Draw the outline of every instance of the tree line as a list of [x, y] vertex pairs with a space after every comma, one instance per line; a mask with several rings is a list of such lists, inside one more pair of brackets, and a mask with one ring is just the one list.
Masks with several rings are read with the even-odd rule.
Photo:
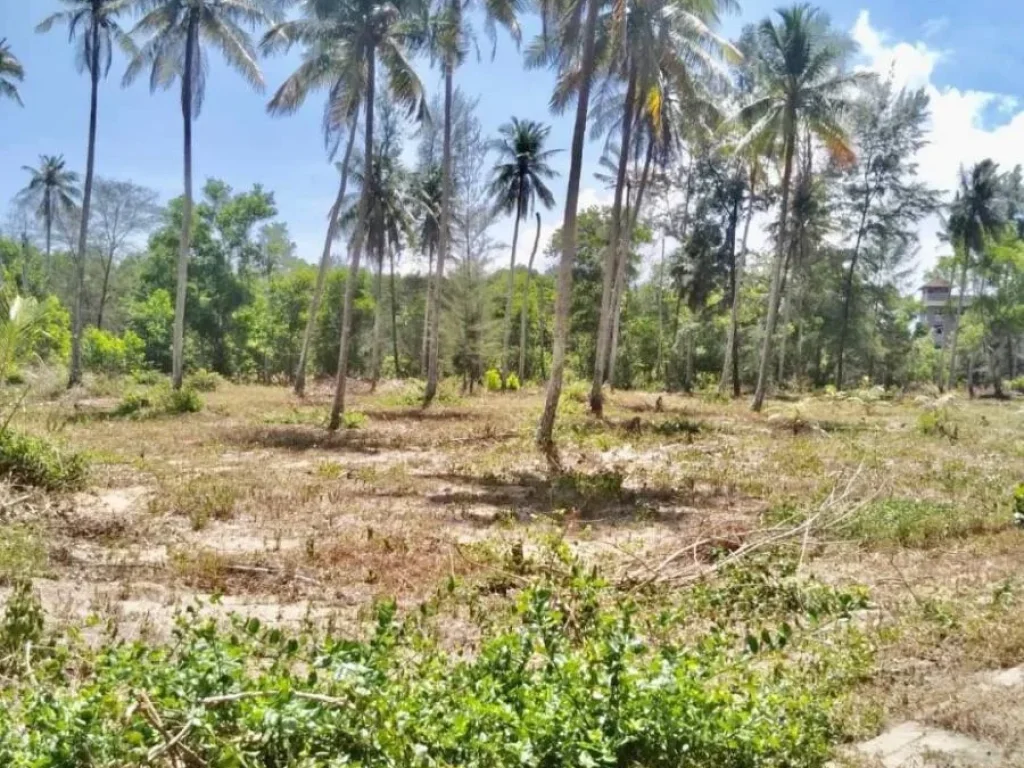
[[[760, 411], [770, 386], [836, 386], [867, 380], [888, 386], [926, 381], [952, 387], [964, 375], [972, 387], [983, 367], [998, 392], [1015, 377], [1022, 322], [1020, 170], [1003, 173], [990, 160], [964, 171], [954, 201], [917, 178], [916, 152], [928, 141], [926, 93], [899, 88], [854, 66], [855, 47], [822, 11], [804, 3], [779, 10], [729, 42], [716, 32], [729, 0], [559, 0], [528, 8], [512, 0], [63, 0], [68, 8], [42, 21], [39, 32], [64, 24], [91, 88], [86, 172], [82, 183], [58, 156], [40, 158], [19, 201], [34, 208], [34, 218], [22, 214], [21, 243], [5, 242], [5, 269], [22, 291], [53, 292], [53, 237], [65, 229], [64, 298], [72, 313], [69, 383], [81, 381], [83, 341], [93, 311], [101, 331], [112, 279], [131, 285], [115, 312], [145, 347], [145, 360], [168, 371], [180, 388], [187, 360], [231, 375], [286, 376], [303, 392], [308, 369], [336, 377], [331, 427], [338, 428], [344, 410], [349, 368], [377, 381], [385, 374], [424, 378], [424, 404], [436, 398], [440, 376], [458, 372], [471, 387], [489, 367], [497, 371], [502, 389], [529, 377], [547, 381], [537, 442], [549, 448], [566, 370], [590, 379], [590, 409], [600, 415], [606, 385], [698, 388], [739, 395], [745, 384]], [[337, 195], [328, 216], [324, 246], [315, 271], [297, 262], [271, 193], [260, 188], [240, 193], [209, 179], [197, 199], [192, 185], [192, 135], [204, 96], [206, 58], [214, 50], [255, 87], [263, 86], [258, 60], [299, 46], [298, 69], [269, 98], [268, 112], [292, 115], [316, 91], [325, 94], [323, 130], [328, 157], [338, 165]], [[513, 117], [493, 138], [483, 137], [475, 106], [454, 84], [459, 67], [476, 40], [475, 19], [494, 42], [498, 26], [523, 45], [519, 17], [539, 13], [543, 32], [524, 45], [524, 66], [553, 69], [552, 110], [574, 109], [562, 225], [550, 243], [540, 244], [540, 213], [553, 207], [549, 127]], [[154, 196], [126, 182], [96, 179], [95, 142], [99, 130], [98, 82], [110, 72], [116, 47], [127, 60], [124, 85], [147, 72], [152, 90], [176, 87], [181, 95], [184, 194], [157, 213]], [[952, 254], [935, 271], [954, 283], [949, 310], [959, 319], [949, 343], [939, 347], [904, 293], [913, 269], [920, 221], [941, 213]], [[605, 139], [598, 179], [612, 190], [612, 205], [578, 210], [587, 134]], [[25, 72], [6, 43], [0, 42], [0, 93], [18, 102]], [[430, 102], [412, 62], [424, 56], [442, 69], [444, 91]], [[129, 198], [133, 223], [109, 231], [117, 190]], [[488, 231], [498, 215], [514, 217], [511, 246], [495, 243]], [[524, 270], [520, 229], [536, 218], [536, 235]], [[45, 250], [40, 256], [28, 238], [28, 218], [42, 225]], [[130, 260], [117, 260], [132, 238], [148, 235], [148, 246]], [[402, 142], [419, 142], [415, 169], [402, 164]], [[533, 268], [539, 247], [556, 260], [544, 275]], [[427, 263], [424, 276], [400, 269], [413, 254]], [[509, 249], [508, 272], [490, 268], [497, 251]], [[348, 250], [345, 269], [332, 269], [334, 246]], [[102, 272], [101, 289], [85, 289], [90, 268]], [[754, 249], [752, 229], [769, 245]]]

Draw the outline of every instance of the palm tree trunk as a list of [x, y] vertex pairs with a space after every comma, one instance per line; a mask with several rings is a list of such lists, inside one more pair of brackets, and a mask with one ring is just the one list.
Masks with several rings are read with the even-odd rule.
[[956, 383], [956, 374], [957, 352], [959, 332], [963, 317], [963, 312], [967, 287], [969, 251], [965, 245], [961, 270], [961, 280], [960, 293], [957, 304], [957, 310], [950, 349], [950, 365], [946, 385], [947, 390], [952, 390]]
[[844, 363], [845, 351], [852, 300], [854, 275], [866, 226], [866, 221], [870, 204], [870, 194], [865, 201], [850, 266], [844, 281], [844, 301], [837, 359], [836, 381], [835, 385], [837, 390], [844, 390]]
[[591, 84], [594, 69], [596, 30], [599, 7], [597, 0], [589, 0], [583, 36], [583, 52], [581, 64], [582, 78], [579, 89], [571, 150], [570, 167], [562, 234], [562, 252], [558, 268], [553, 355], [544, 408], [537, 432], [537, 443], [553, 459], [553, 432], [562, 385], [570, 323], [569, 313], [571, 301], [572, 269], [576, 254], [577, 215], [583, 151], [586, 132]]
[[527, 327], [532, 271], [536, 254], [539, 246], [541, 231], [541, 217], [538, 211], [536, 215], [537, 227], [535, 239], [528, 265], [526, 276], [520, 315], [520, 333], [519, 350], [518, 377], [521, 385], [526, 379], [526, 359]]
[[303, 339], [298, 363], [296, 369], [294, 390], [296, 395], [303, 397], [305, 388], [307, 362], [328, 272], [330, 264], [331, 247], [336, 236], [338, 218], [346, 191], [351, 157], [353, 150], [358, 114], [357, 109], [349, 129], [349, 135], [342, 164], [340, 185], [336, 199], [330, 211], [327, 231]]
[[399, 353], [397, 321], [397, 304], [395, 270], [395, 255], [393, 249], [389, 249], [390, 269], [390, 287], [391, 323], [395, 376], [399, 379], [403, 378]]
[[44, 194], [44, 222], [46, 233], [46, 282], [47, 286], [52, 276], [52, 263], [51, 250], [52, 236], [53, 214], [51, 193], [48, 189]]
[[430, 334], [428, 342], [428, 368], [424, 399], [424, 405], [429, 406], [436, 395], [439, 375], [439, 345], [441, 304], [444, 268], [449, 246], [448, 232], [451, 215], [452, 177], [452, 133], [453, 87], [453, 61], [446, 61], [444, 67], [445, 86], [444, 127], [442, 171], [441, 227], [438, 238], [438, 248], [435, 279], [433, 289], [434, 294], [433, 309], [430, 319]]
[[733, 272], [732, 301], [728, 334], [723, 369], [718, 388], [719, 394], [724, 394], [727, 381], [732, 376], [734, 395], [738, 398], [740, 386], [738, 371], [738, 322], [740, 303], [740, 293], [742, 282], [742, 273], [747, 255], [749, 233], [753, 216], [754, 195], [751, 187], [748, 200], [744, 230], [739, 257], [735, 259]]
[[611, 233], [603, 270], [602, 298], [598, 329], [597, 346], [590, 401], [591, 412], [600, 417], [603, 413], [603, 387], [606, 369], [611, 324], [612, 296], [617, 266], [621, 248], [622, 210], [630, 150], [636, 87], [636, 74], [631, 70], [624, 102], [621, 135], [620, 152], [612, 210]]
[[793, 163], [795, 138], [792, 134], [794, 130], [794, 121], [791, 114], [786, 122], [790, 126], [785, 145], [785, 158], [778, 244], [770, 286], [768, 310], [760, 359], [758, 378], [752, 408], [756, 413], [762, 409], [767, 389], [771, 359], [772, 340], [775, 332], [782, 292], [783, 269], [787, 242], [787, 230]]
[[97, 319], [97, 328], [102, 329], [106, 303], [109, 287], [109, 280], [112, 268], [112, 264], [114, 259], [114, 252], [112, 248], [104, 265], [104, 274], [99, 301]]
[[91, 86], [90, 115], [86, 172], [84, 187], [76, 266], [76, 288], [69, 381], [69, 388], [81, 383], [82, 365], [81, 355], [84, 318], [85, 264], [87, 253], [87, 243], [92, 191], [94, 178], [95, 156], [98, 112], [99, 56], [99, 29], [98, 22], [94, 17], [90, 28], [91, 41], [91, 59], [90, 64]]
[[501, 359], [502, 371], [502, 390], [506, 389], [506, 383], [511, 366], [511, 362], [509, 358], [509, 352], [512, 329], [512, 314], [514, 291], [516, 255], [520, 223], [523, 210], [523, 202], [521, 195], [516, 204], [515, 217], [506, 303], [505, 314], [503, 322], [502, 342], [503, 346]]
[[182, 228], [178, 261], [175, 309], [172, 349], [172, 385], [175, 390], [181, 389], [183, 382], [183, 352], [188, 263], [190, 254], [193, 199], [192, 158], [192, 128], [193, 110], [192, 77], [198, 40], [198, 19], [194, 11], [190, 11], [186, 42], [185, 59], [182, 81], [181, 103], [184, 127], [184, 180], [185, 186], [182, 217]]
[[382, 353], [383, 295], [383, 273], [384, 251], [382, 244], [378, 244], [376, 272], [374, 283], [374, 298], [375, 302], [371, 360], [371, 394], [375, 392], [380, 378]]
[[658, 317], [658, 340], [656, 370], [656, 376], [663, 378], [664, 366], [664, 278], [666, 243], [665, 235], [663, 230], [661, 238], [661, 257], [659, 265], [656, 290]]
[[428, 351], [430, 323], [430, 318], [432, 313], [433, 295], [433, 280], [432, 276], [434, 261], [434, 244], [428, 245], [428, 269], [426, 273], [426, 293], [424, 311], [422, 341], [420, 364], [421, 374], [425, 375], [428, 365]]
[[[366, 229], [365, 220], [369, 210], [370, 184], [364, 183], [361, 196], [359, 222], [353, 239], [354, 245], [350, 259], [349, 269], [346, 280], [342, 314], [342, 324], [339, 343], [339, 357], [335, 390], [329, 425], [329, 431], [336, 431], [340, 426], [345, 403], [352, 318], [352, 312], [359, 275], [359, 268]], [[371, 46], [367, 56], [367, 74], [365, 106], [364, 155], [366, 162], [365, 179], [372, 179], [375, 88], [376, 50]]]

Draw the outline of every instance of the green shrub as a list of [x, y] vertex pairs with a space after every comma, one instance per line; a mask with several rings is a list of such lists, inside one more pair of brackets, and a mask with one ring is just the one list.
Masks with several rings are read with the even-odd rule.
[[11, 672], [21, 664], [25, 654], [27, 643], [38, 643], [42, 636], [44, 624], [44, 618], [40, 598], [33, 588], [31, 580], [26, 577], [16, 581], [6, 606], [3, 618], [0, 622], [0, 653], [4, 658], [0, 663], [0, 670]]
[[346, 411], [343, 415], [343, 424], [346, 429], [360, 429], [369, 421], [364, 413], [353, 411]]
[[86, 329], [83, 335], [83, 364], [86, 370], [111, 375], [129, 374], [143, 367], [145, 355], [145, 342], [131, 330], [126, 330], [121, 337], [109, 332], [93, 327]]
[[923, 434], [929, 436], [940, 436], [955, 440], [959, 438], [959, 428], [948, 409], [943, 407], [937, 407], [923, 411], [919, 416], [917, 422], [918, 430]]
[[143, 386], [157, 386], [166, 382], [166, 375], [153, 369], [143, 368], [133, 372], [131, 376], [132, 380], [136, 383]]
[[1008, 382], [1008, 387], [1012, 390], [1019, 393], [1024, 394], [1024, 376], [1018, 376]]
[[150, 501], [149, 510], [156, 514], [172, 514], [187, 517], [194, 531], [202, 530], [213, 520], [230, 520], [234, 515], [236, 503], [242, 493], [239, 488], [216, 477], [197, 477], [178, 485], [166, 487]]
[[506, 389], [513, 391], [518, 391], [521, 387], [521, 383], [516, 373], [509, 373], [509, 374], [506, 380]]
[[1020, 483], [1016, 488], [1014, 494], [1014, 508], [1013, 508], [1015, 524], [1019, 527], [1024, 527], [1024, 483]]
[[1000, 529], [1006, 526], [1005, 507], [1001, 514], [995, 515], [985, 511], [978, 506], [966, 509], [949, 504], [933, 501], [894, 498], [870, 503], [852, 516], [840, 529], [845, 535], [869, 544], [896, 544], [907, 547], [927, 548], [935, 546], [946, 540]]
[[[636, 607], [575, 564], [569, 588], [542, 580], [524, 588], [511, 615], [482, 620], [476, 649], [470, 655], [447, 650], [426, 610], [400, 622], [394, 602], [379, 602], [366, 640], [265, 627], [257, 618], [234, 617], [221, 623], [192, 607], [179, 618], [171, 644], [155, 646], [118, 640], [95, 651], [82, 644], [35, 663], [32, 680], [19, 676], [0, 689], [0, 753], [6, 764], [52, 766], [149, 764], [168, 742], [167, 733], [187, 732], [189, 764], [384, 768], [388, 766], [484, 766], [488, 768], [634, 766], [655, 768], [742, 767], [819, 768], [829, 756], [831, 742], [839, 736], [832, 711], [857, 672], [859, 655], [849, 650], [855, 630], [835, 630], [822, 642], [805, 641], [790, 661], [778, 654], [780, 646], [802, 642], [799, 627], [763, 627], [754, 644], [714, 627], [692, 640], [652, 638], [662, 632], [639, 616]], [[157, 705], [164, 727], [153, 728], [153, 714], [137, 704], [142, 696]]]
[[153, 407], [154, 402], [149, 393], [142, 391], [129, 391], [123, 395], [121, 400], [114, 412], [116, 416], [133, 416]]
[[563, 398], [579, 403], [585, 403], [589, 401], [590, 389], [589, 383], [580, 380], [569, 383], [563, 387], [562, 394]]
[[490, 392], [496, 392], [502, 390], [502, 380], [500, 372], [496, 369], [492, 368], [486, 371], [483, 378], [483, 383], [486, 390]]
[[18, 525], [10, 525], [0, 528], [0, 586], [7, 586], [19, 579], [29, 578], [40, 573], [46, 566], [48, 555], [46, 546], [37, 533], [30, 528]]
[[29, 435], [7, 429], [0, 432], [0, 475], [8, 477], [17, 484], [40, 487], [49, 490], [78, 490], [85, 486], [87, 467], [83, 454], [60, 450], [44, 438]]
[[219, 374], [203, 369], [199, 369], [186, 377], [185, 386], [199, 392], [211, 392], [216, 391], [223, 382], [223, 378]]
[[164, 411], [170, 414], [197, 413], [203, 409], [204, 403], [201, 396], [193, 389], [189, 387], [184, 387], [179, 390], [170, 390], [164, 397], [161, 404]]

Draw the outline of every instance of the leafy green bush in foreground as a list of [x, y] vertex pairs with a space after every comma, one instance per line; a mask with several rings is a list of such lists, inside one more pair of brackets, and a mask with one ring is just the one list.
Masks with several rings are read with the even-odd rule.
[[375, 628], [364, 642], [308, 632], [289, 634], [240, 617], [219, 624], [192, 607], [178, 621], [173, 642], [163, 647], [113, 641], [96, 651], [66, 639], [37, 644], [32, 669], [0, 688], [0, 765], [16, 768], [76, 768], [87, 765], [139, 765], [176, 757], [181, 764], [221, 766], [428, 766], [488, 768], [610, 766], [654, 768], [821, 767], [834, 734], [831, 711], [849, 664], [839, 635], [800, 648], [788, 658], [778, 651], [782, 642], [744, 643], [739, 634], [711, 628], [687, 641], [667, 639], [656, 618], [649, 622], [635, 606], [574, 566], [568, 589], [541, 582], [521, 592], [511, 616], [481, 619], [479, 646], [466, 655], [446, 650], [439, 640], [433, 606], [400, 623], [393, 602], [377, 605]]

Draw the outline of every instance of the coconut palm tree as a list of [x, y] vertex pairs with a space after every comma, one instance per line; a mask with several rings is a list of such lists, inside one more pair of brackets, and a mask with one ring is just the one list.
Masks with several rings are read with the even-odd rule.
[[268, 112], [273, 115], [292, 115], [301, 107], [311, 91], [324, 89], [328, 92], [322, 123], [325, 145], [331, 158], [336, 154], [342, 133], [347, 135], [345, 151], [338, 169], [341, 175], [338, 191], [329, 213], [322, 253], [295, 375], [294, 390], [301, 397], [305, 389], [307, 361], [331, 258], [331, 247], [338, 234], [338, 220], [346, 195], [363, 85], [361, 70], [352, 66], [353, 18], [347, 11], [347, 3], [324, 0], [304, 0], [300, 17], [275, 25], [263, 38], [261, 49], [264, 53], [287, 52], [296, 44], [305, 45], [302, 61], [293, 74], [281, 85], [268, 105]]
[[752, 141], [763, 147], [779, 143], [783, 160], [782, 190], [776, 252], [772, 269], [767, 317], [759, 364], [758, 380], [751, 409], [761, 411], [767, 389], [773, 342], [780, 304], [787, 243], [794, 159], [801, 125], [809, 128], [838, 162], [849, 162], [853, 156], [847, 132], [841, 123], [842, 114], [848, 103], [848, 89], [869, 77], [862, 73], [844, 74], [840, 68], [850, 46], [833, 31], [819, 9], [804, 4], [777, 11], [778, 20], [765, 19], [758, 27], [758, 59], [761, 93], [739, 111], [735, 119], [751, 127], [737, 145], [741, 154]]
[[81, 196], [78, 187], [79, 175], [67, 169], [63, 155], [41, 155], [38, 168], [23, 165], [23, 169], [32, 176], [29, 183], [19, 194], [20, 198], [37, 206], [37, 216], [43, 220], [46, 236], [47, 273], [51, 267], [52, 225], [59, 214], [72, 212]]
[[82, 212], [78, 237], [75, 305], [74, 309], [69, 387], [78, 384], [81, 379], [81, 343], [83, 327], [83, 313], [86, 252], [95, 166], [95, 155], [98, 113], [98, 91], [100, 78], [108, 76], [112, 61], [114, 44], [118, 45], [132, 58], [136, 53], [128, 35], [117, 22], [118, 15], [125, 10], [128, 0], [61, 0], [69, 8], [50, 15], [37, 26], [37, 33], [47, 33], [56, 24], [64, 24], [68, 27], [69, 41], [75, 45], [78, 72], [88, 71], [91, 89], [86, 171], [82, 201]]
[[11, 51], [10, 47], [5, 38], [0, 40], [0, 97], [5, 97], [14, 101], [23, 106], [17, 84], [24, 80], [24, 68], [18, 59]]
[[435, 165], [427, 168], [419, 173], [416, 184], [418, 189], [417, 199], [421, 207], [417, 217], [419, 223], [416, 240], [422, 252], [426, 252], [428, 263], [426, 278], [426, 292], [424, 313], [420, 370], [425, 375], [428, 365], [430, 318], [433, 311], [434, 298], [433, 265], [440, 238], [440, 215], [443, 179], [440, 167]]
[[500, 138], [491, 144], [498, 155], [488, 193], [494, 198], [494, 211], [515, 216], [502, 340], [502, 379], [503, 388], [511, 367], [509, 356], [515, 276], [516, 255], [520, 222], [532, 213], [538, 199], [548, 211], [554, 206], [554, 197], [544, 182], [557, 176], [547, 163], [557, 151], [543, 149], [551, 128], [533, 120], [522, 120], [514, 117], [499, 128]]
[[259, 91], [265, 84], [257, 62], [257, 55], [249, 32], [273, 21], [273, 11], [280, 3], [275, 0], [133, 0], [132, 5], [143, 14], [132, 33], [146, 39], [132, 59], [124, 77], [125, 85], [134, 81], [146, 68], [150, 69], [150, 90], [168, 89], [180, 80], [180, 100], [184, 129], [184, 199], [177, 278], [172, 357], [172, 385], [179, 390], [183, 381], [183, 352], [188, 263], [190, 253], [193, 210], [192, 157], [192, 123], [200, 114], [205, 92], [208, 57], [203, 43], [219, 48], [225, 61]]
[[[438, 0], [439, 6], [430, 22], [426, 42], [433, 57], [441, 62], [445, 82], [442, 169], [441, 224], [439, 235], [434, 282], [435, 299], [439, 297], [449, 246], [449, 228], [452, 217], [452, 128], [454, 97], [454, 71], [464, 57], [464, 50], [476, 40], [468, 18], [474, 4], [472, 0]], [[517, 18], [522, 4], [519, 0], [483, 0], [484, 29], [496, 46], [496, 30], [499, 25], [506, 29], [518, 45], [521, 39], [521, 32]], [[435, 300], [430, 320], [428, 343], [428, 367], [424, 401], [427, 406], [433, 401], [437, 391], [439, 371], [440, 301]]]
[[710, 30], [718, 22], [720, 13], [735, 6], [734, 0], [629, 0], [625, 14], [617, 4], [608, 11], [606, 25], [609, 31], [607, 62], [608, 79], [626, 83], [619, 123], [621, 137], [612, 213], [610, 241], [605, 260], [595, 365], [590, 401], [592, 411], [600, 416], [603, 409], [603, 387], [612, 339], [613, 307], [616, 311], [623, 287], [626, 254], [622, 241], [630, 223], [623, 217], [623, 202], [628, 168], [634, 149], [633, 133], [639, 117], [648, 121], [655, 136], [661, 129], [662, 103], [665, 98], [696, 102], [700, 88], [698, 82], [712, 78], [725, 82], [725, 72], [721, 62], [725, 55], [735, 53], [730, 45]]
[[[576, 97], [576, 110], [570, 154], [570, 166], [561, 238], [561, 254], [558, 265], [552, 364], [543, 411], [536, 436], [537, 443], [553, 463], [558, 463], [554, 452], [553, 431], [562, 386], [568, 338], [573, 266], [576, 254], [577, 234], [577, 219], [583, 150], [586, 133], [591, 87], [595, 68], [598, 18], [600, 9], [600, 0], [568, 0], [565, 7], [553, 5], [544, 9], [544, 27], [536, 60], [538, 64], [546, 63], [557, 68], [558, 74], [555, 96], [572, 82]], [[552, 21], [558, 23], [554, 36], [550, 38], [547, 33]]]
[[[422, 84], [409, 59], [417, 27], [414, 16], [420, 10], [415, 0], [311, 0], [322, 16], [329, 18], [335, 32], [334, 42], [345, 62], [345, 83], [355, 88], [365, 116], [363, 157], [373, 164], [375, 103], [377, 98], [377, 65], [378, 59], [387, 77], [386, 91], [393, 102], [420, 118], [426, 116]], [[333, 431], [340, 427], [345, 401], [352, 316], [367, 215], [370, 209], [372, 187], [364, 185], [360, 196], [359, 211], [354, 232], [342, 311], [342, 326], [339, 342], [339, 365], [329, 427]], [[373, 178], [372, 167], [365, 177]]]
[[960, 288], [957, 304], [957, 321], [954, 325], [950, 349], [950, 365], [946, 387], [952, 389], [956, 382], [956, 368], [959, 327], [962, 320], [967, 290], [967, 281], [972, 259], [981, 255], [988, 240], [1007, 225], [1006, 207], [1002, 195], [1003, 182], [998, 170], [998, 165], [989, 158], [972, 167], [969, 171], [961, 170], [959, 187], [948, 222], [949, 236], [955, 247], [960, 264]]

